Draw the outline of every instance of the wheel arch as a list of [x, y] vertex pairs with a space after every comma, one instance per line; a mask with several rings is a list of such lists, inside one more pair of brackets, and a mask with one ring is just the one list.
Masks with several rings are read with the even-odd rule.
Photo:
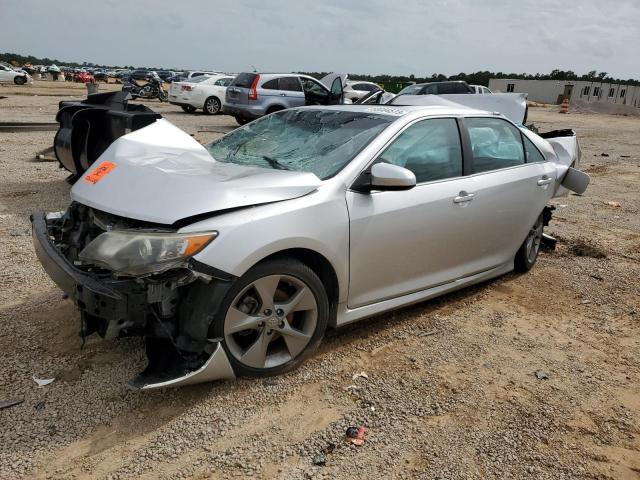
[[329, 300], [330, 308], [330, 315], [329, 324], [335, 327], [335, 321], [340, 288], [338, 277], [336, 272], [332, 264], [325, 256], [318, 252], [307, 248], [289, 248], [271, 254], [261, 259], [256, 265], [271, 260], [279, 258], [292, 258], [297, 260], [309, 267], [320, 279], [326, 291]]
[[284, 110], [288, 107], [286, 107], [280, 104], [271, 104], [273, 105], [269, 105], [265, 111], [265, 115], [266, 115], [279, 111]]

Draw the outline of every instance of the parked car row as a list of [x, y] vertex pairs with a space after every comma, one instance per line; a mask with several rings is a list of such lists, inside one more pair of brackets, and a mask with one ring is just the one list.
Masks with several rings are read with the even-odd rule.
[[33, 80], [30, 74], [25, 71], [15, 68], [7, 64], [0, 64], [0, 83], [13, 83], [17, 85], [23, 85], [27, 83], [31, 83]]

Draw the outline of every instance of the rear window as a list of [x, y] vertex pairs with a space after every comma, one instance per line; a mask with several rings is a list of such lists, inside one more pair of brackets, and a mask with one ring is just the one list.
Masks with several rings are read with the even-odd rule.
[[257, 76], [257, 74], [251, 73], [242, 73], [237, 76], [230, 85], [245, 88], [250, 88], [254, 80]]
[[271, 114], [235, 130], [205, 147], [216, 161], [256, 167], [307, 172], [311, 172], [323, 180], [333, 176], [352, 160], [372, 139], [397, 118], [389, 115], [361, 112], [315, 109], [294, 109]]

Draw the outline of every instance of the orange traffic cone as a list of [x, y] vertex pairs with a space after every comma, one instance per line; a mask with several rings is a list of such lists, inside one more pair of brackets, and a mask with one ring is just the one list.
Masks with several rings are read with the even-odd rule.
[[567, 114], [569, 110], [569, 101], [566, 97], [562, 102], [561, 104], [559, 113]]

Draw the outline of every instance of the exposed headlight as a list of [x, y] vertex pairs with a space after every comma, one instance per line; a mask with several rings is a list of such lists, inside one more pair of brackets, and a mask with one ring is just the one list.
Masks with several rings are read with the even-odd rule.
[[105, 268], [117, 274], [138, 276], [143, 274], [158, 273], [185, 263], [187, 259], [200, 251], [209, 243], [218, 236], [218, 232], [192, 233], [187, 234], [169, 233], [144, 233], [129, 231], [110, 231], [101, 234], [86, 246], [78, 256], [81, 261]]

